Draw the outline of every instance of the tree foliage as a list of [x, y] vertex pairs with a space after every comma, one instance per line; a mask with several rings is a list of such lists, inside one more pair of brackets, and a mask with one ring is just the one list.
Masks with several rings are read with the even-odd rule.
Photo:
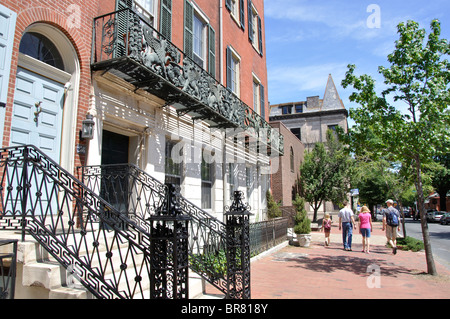
[[[400, 162], [402, 166], [414, 168], [416, 187], [427, 261], [428, 273], [436, 274], [424, 209], [424, 198], [422, 181], [423, 165], [432, 162], [434, 156], [440, 155], [450, 140], [450, 113], [448, 109], [450, 102], [449, 84], [450, 80], [449, 62], [446, 58], [450, 52], [450, 46], [447, 40], [440, 38], [441, 29], [439, 20], [433, 20], [430, 25], [431, 29], [428, 38], [426, 30], [420, 29], [418, 23], [410, 21], [398, 25], [399, 38], [393, 53], [388, 56], [389, 67], [379, 66], [379, 72], [384, 78], [384, 91], [377, 93], [374, 79], [368, 75], [355, 76], [355, 65], [350, 65], [342, 84], [344, 88], [351, 86], [356, 90], [350, 97], [351, 101], [360, 104], [359, 108], [350, 110], [350, 116], [355, 120], [356, 126], [350, 131], [349, 142], [356, 153], [362, 148], [370, 150], [374, 156], [385, 156], [388, 160]], [[403, 111], [401, 107], [407, 107]]]
[[307, 213], [304, 206], [305, 206], [305, 202], [303, 198], [302, 198], [297, 194], [296, 193], [296, 197], [292, 204], [295, 208], [296, 213], [294, 217], [295, 224], [293, 229], [296, 234], [309, 234], [311, 231], [311, 222], [307, 215]]
[[351, 165], [351, 159], [336, 135], [332, 130], [327, 130], [327, 143], [316, 143], [313, 149], [305, 152], [304, 159], [300, 167], [300, 171], [301, 195], [312, 207], [314, 211], [313, 221], [317, 221], [317, 213], [319, 208], [324, 202], [329, 201], [336, 203], [342, 203], [345, 198], [349, 188], [350, 180], [348, 172]]

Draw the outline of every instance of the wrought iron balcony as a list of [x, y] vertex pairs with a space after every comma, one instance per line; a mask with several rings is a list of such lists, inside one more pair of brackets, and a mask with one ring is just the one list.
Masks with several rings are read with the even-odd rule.
[[99, 70], [109, 72], [133, 85], [138, 89], [142, 89], [164, 100], [166, 106], [171, 106], [176, 109], [179, 116], [187, 114], [194, 120], [201, 120], [214, 128], [237, 128], [256, 141], [258, 152], [264, 152], [267, 145], [267, 154], [274, 156], [283, 155], [284, 151], [283, 136], [247, 105], [226, 88], [216, 81], [210, 74], [188, 57], [185, 53], [164, 37], [137, 14], [130, 9], [123, 9], [98, 17], [94, 19], [94, 29], [91, 67], [94, 71]]

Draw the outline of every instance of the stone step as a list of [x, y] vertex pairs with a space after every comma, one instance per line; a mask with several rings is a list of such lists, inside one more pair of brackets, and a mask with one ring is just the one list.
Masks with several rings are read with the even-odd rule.
[[[64, 267], [55, 262], [49, 261], [42, 261], [28, 262], [36, 258], [30, 253], [28, 255], [29, 258], [27, 263], [23, 265], [22, 285], [29, 287], [40, 287], [49, 290], [49, 299], [82, 299], [93, 298], [91, 294], [76, 280], [76, 276], [70, 276], [74, 280], [68, 283], [68, 273]], [[190, 299], [209, 299], [224, 298], [219, 295], [204, 294], [205, 280], [191, 270], [189, 273], [189, 295]], [[149, 297], [149, 287], [150, 283], [148, 279], [142, 281], [145, 296]], [[27, 245], [28, 249], [34, 245]], [[134, 298], [139, 299], [138, 294]], [[124, 281], [121, 285], [126, 285]]]

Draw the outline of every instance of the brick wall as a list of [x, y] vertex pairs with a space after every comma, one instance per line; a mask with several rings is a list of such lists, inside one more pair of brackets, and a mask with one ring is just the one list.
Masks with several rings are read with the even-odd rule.
[[[273, 128], [281, 130], [279, 131], [284, 137], [284, 156], [279, 157], [279, 162], [278, 169], [276, 169], [276, 165], [273, 165], [273, 169], [271, 177], [272, 178], [271, 183], [272, 194], [275, 201], [282, 201], [282, 206], [292, 206], [292, 192], [299, 178], [299, 168], [304, 156], [304, 147], [300, 140], [293, 134], [290, 131], [282, 122], [271, 122], [270, 124]], [[291, 170], [291, 147], [293, 151], [294, 159], [293, 171]]]
[[[80, 68], [80, 84], [78, 100], [78, 108], [76, 126], [77, 133], [81, 128], [81, 124], [89, 107], [89, 100], [91, 89], [91, 77], [90, 62], [92, 30], [93, 18], [107, 11], [114, 11], [115, 1], [101, 1], [101, 8], [99, 5], [100, 1], [91, 0], [87, 1], [40, 1], [34, 0], [26, 1], [19, 1], [3, 0], [2, 4], [13, 11], [17, 13], [17, 17], [11, 66], [11, 70], [8, 89], [8, 96], [5, 117], [5, 125], [2, 144], [3, 148], [10, 144], [10, 127], [18, 61], [20, 39], [30, 25], [37, 22], [50, 24], [63, 32], [73, 45], [78, 57]], [[83, 165], [84, 159], [77, 154], [75, 160], [75, 166]], [[77, 140], [75, 144], [81, 143]]]

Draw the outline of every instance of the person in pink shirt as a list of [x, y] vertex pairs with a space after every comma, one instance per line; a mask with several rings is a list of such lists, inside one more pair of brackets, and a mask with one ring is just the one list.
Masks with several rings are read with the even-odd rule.
[[363, 248], [362, 252], [370, 253], [370, 237], [372, 229], [372, 222], [371, 215], [370, 211], [367, 206], [363, 206], [361, 209], [359, 216], [358, 214], [360, 232], [362, 236], [362, 244]]

